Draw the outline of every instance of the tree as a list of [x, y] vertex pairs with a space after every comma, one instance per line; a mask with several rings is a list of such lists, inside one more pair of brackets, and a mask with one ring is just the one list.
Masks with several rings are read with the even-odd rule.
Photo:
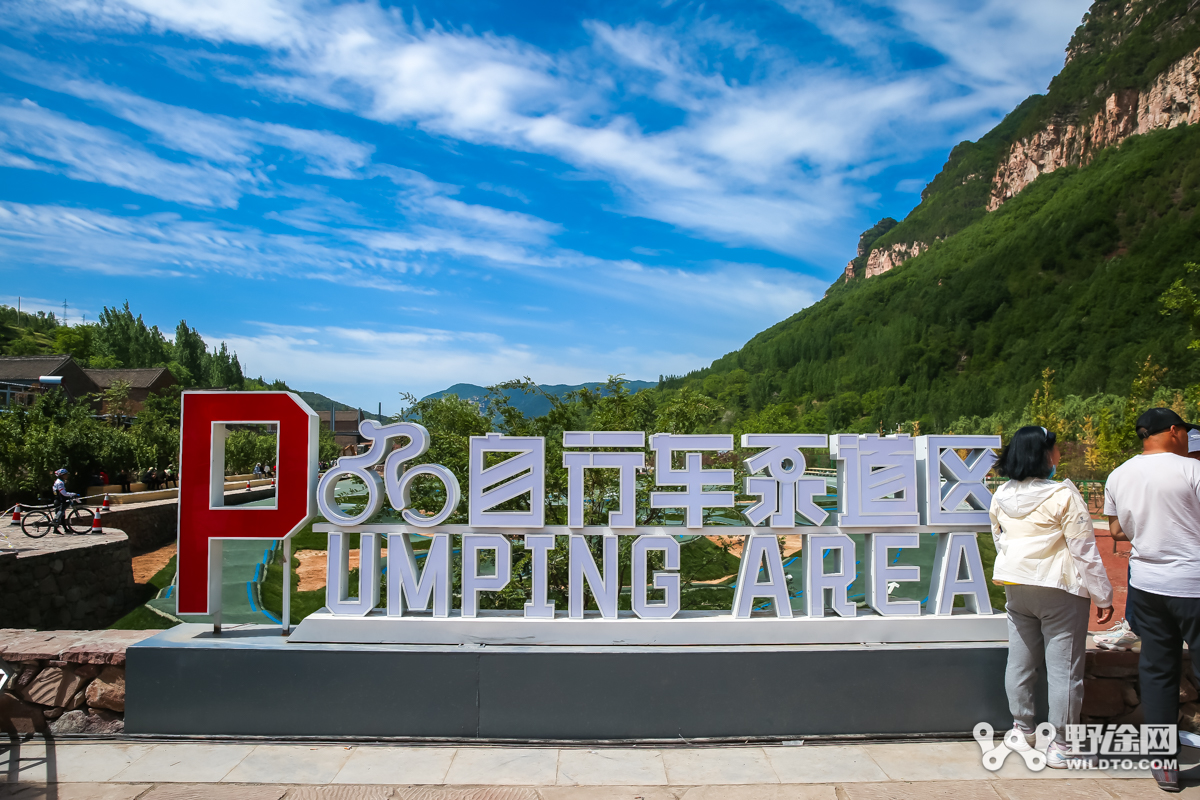
[[[189, 380], [186, 385], [192, 385], [191, 382], [208, 376], [207, 362], [209, 356], [205, 342], [195, 329], [190, 328], [185, 320], [181, 320], [176, 329], [173, 353], [173, 365], [178, 365]], [[181, 374], [172, 369], [173, 374], [183, 383]]]
[[54, 352], [69, 354], [80, 364], [87, 365], [92, 354], [97, 325], [85, 324], [87, 325], [63, 326], [56, 329], [54, 339]]
[[170, 359], [170, 344], [156, 326], [147, 326], [140, 315], [134, 317], [127, 301], [121, 309], [104, 308], [95, 329], [94, 342], [95, 355], [114, 358], [118, 366], [129, 368], [141, 368], [165, 366]]
[[114, 380], [109, 387], [99, 394], [104, 412], [109, 416], [110, 422], [114, 425], [121, 425], [124, 419], [132, 415], [132, 403], [130, 399], [131, 384], [123, 380]]
[[1166, 373], [1166, 368], [1154, 365], [1153, 356], [1148, 355], [1141, 365], [1128, 393], [1118, 437], [1121, 444], [1128, 449], [1136, 449], [1140, 447], [1140, 440], [1136, 433], [1135, 423], [1147, 404], [1151, 402], [1154, 394]]
[[1054, 377], [1055, 371], [1047, 367], [1042, 372], [1042, 380], [1040, 386], [1036, 389], [1029, 406], [1028, 412], [1031, 419], [1031, 424], [1042, 427], [1055, 432], [1057, 436], [1065, 438], [1068, 434], [1067, 425], [1062, 414], [1062, 401], [1055, 396], [1054, 389]]
[[29, 356], [41, 354], [45, 352], [45, 343], [31, 331], [23, 330], [21, 335], [10, 343], [6, 349], [6, 354], [12, 356]]
[[1194, 282], [1192, 278], [1200, 269], [1200, 263], [1188, 262], [1183, 265], [1186, 276], [1176, 279], [1160, 297], [1162, 308], [1160, 313], [1165, 316], [1180, 314], [1186, 317], [1190, 325], [1193, 339], [1187, 347], [1192, 350], [1200, 349], [1200, 299], [1190, 284]]
[[669, 433], [684, 434], [694, 433], [711, 424], [717, 419], [723, 409], [719, 403], [711, 398], [697, 393], [689, 387], [685, 386], [663, 401], [659, 406], [655, 426], [658, 431]]
[[94, 419], [87, 404], [69, 401], [63, 392], [55, 390], [39, 396], [31, 406], [16, 406], [0, 415], [0, 489], [5, 495], [5, 504], [15, 500], [30, 502], [49, 495], [53, 472], [61, 467], [68, 470], [67, 485], [74, 491], [82, 491], [101, 469], [114, 470], [131, 466], [136, 462], [132, 439], [126, 432]]

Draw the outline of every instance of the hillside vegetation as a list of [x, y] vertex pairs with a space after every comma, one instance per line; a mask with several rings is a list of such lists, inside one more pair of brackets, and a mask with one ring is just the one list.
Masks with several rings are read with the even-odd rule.
[[898, 225], [892, 226], [874, 241], [877, 248], [917, 241], [930, 243], [956, 233], [984, 216], [997, 167], [1014, 142], [1026, 138], [1050, 124], [1073, 125], [1103, 110], [1107, 98], [1118, 92], [1143, 90], [1173, 62], [1200, 48], [1200, 12], [1193, 0], [1100, 0], [1094, 3], [1068, 45], [1069, 61], [1052, 81], [1046, 95], [1032, 95], [1006, 116], [999, 125], [976, 142], [962, 142], [952, 150], [944, 167], [922, 193], [922, 202]]
[[920, 419], [928, 429], [946, 429], [956, 418], [1024, 407], [1047, 365], [1058, 370], [1060, 391], [1073, 394], [1124, 393], [1147, 355], [1168, 368], [1174, 380], [1190, 385], [1200, 379], [1186, 319], [1161, 315], [1160, 295], [1184, 273], [1184, 262], [1200, 259], [1200, 229], [1194, 211], [1200, 196], [1200, 129], [1185, 127], [1129, 139], [1122, 147], [1106, 151], [1085, 169], [1066, 169], [1044, 176], [1013, 200], [921, 256], [882, 276], [834, 288], [825, 300], [758, 335], [744, 347], [683, 380], [719, 397], [728, 378], [740, 369], [752, 376], [748, 408], [783, 399], [808, 404], [832, 401], [826, 426], [891, 427], [899, 422]]

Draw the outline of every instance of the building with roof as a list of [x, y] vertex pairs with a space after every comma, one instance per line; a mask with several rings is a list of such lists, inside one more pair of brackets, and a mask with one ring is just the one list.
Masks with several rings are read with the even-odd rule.
[[[29, 405], [38, 394], [55, 385], [60, 386], [72, 400], [82, 399], [99, 390], [97, 384], [70, 355], [57, 355], [0, 357], [0, 401], [6, 406], [10, 404]], [[59, 382], [42, 382], [43, 377], [57, 378]]]
[[[331, 410], [317, 410], [322, 426], [326, 427], [334, 433], [335, 441], [345, 454], [351, 454], [357, 451], [358, 445], [365, 444], [368, 440], [359, 434], [359, 425], [364, 417], [361, 409], [347, 410]], [[351, 447], [355, 449], [348, 451], [347, 447]]]
[[[31, 404], [36, 396], [51, 388], [60, 387], [71, 400], [84, 400], [109, 388], [117, 381], [125, 381], [130, 385], [129, 402], [126, 413], [134, 415], [144, 407], [145, 400], [150, 394], [163, 391], [177, 384], [173, 374], [165, 367], [142, 369], [84, 369], [69, 355], [60, 355], [0, 357], [0, 406]], [[108, 409], [100, 408], [101, 413], [109, 413]], [[58, 379], [51, 382], [43, 378]]]
[[[105, 391], [118, 381], [124, 381], [130, 385], [128, 408], [129, 413], [135, 414], [143, 408], [145, 401], [150, 394], [162, 392], [178, 383], [173, 374], [165, 367], [136, 369], [84, 369], [83, 371], [96, 385], [99, 391]], [[102, 408], [102, 413], [110, 413], [110, 409]]]

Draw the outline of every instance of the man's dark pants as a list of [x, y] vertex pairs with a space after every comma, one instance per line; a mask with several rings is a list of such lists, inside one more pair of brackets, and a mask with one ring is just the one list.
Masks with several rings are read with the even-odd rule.
[[1186, 598], [1166, 596], [1140, 590], [1130, 584], [1128, 591], [1128, 603], [1133, 606], [1142, 643], [1139, 661], [1139, 684], [1145, 723], [1151, 725], [1176, 724], [1178, 717], [1182, 651], [1182, 644], [1186, 641], [1192, 655], [1191, 664], [1194, 676], [1200, 685], [1200, 625], [1200, 598]]

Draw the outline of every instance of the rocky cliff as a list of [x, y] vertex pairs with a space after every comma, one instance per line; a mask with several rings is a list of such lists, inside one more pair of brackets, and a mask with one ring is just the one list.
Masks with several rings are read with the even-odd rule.
[[878, 248], [872, 249], [868, 256], [865, 272], [865, 277], [869, 278], [887, 272], [910, 258], [914, 257], [927, 250], [929, 246], [923, 242], [918, 241], [910, 243], [897, 243]]
[[1067, 166], [1088, 164], [1099, 149], [1118, 144], [1129, 136], [1200, 121], [1200, 49], [1173, 64], [1143, 91], [1125, 90], [1110, 94], [1106, 99], [1103, 110], [1080, 122], [1056, 119], [1034, 134], [1015, 142], [993, 178], [991, 196], [987, 208], [992, 211], [1019, 192], [1040, 175]]
[[963, 142], [954, 149], [942, 171], [923, 192], [921, 202], [904, 220], [880, 234], [860, 239], [860, 254], [847, 265], [842, 281], [878, 276], [927, 251], [929, 243], [952, 236], [1000, 207], [1042, 175], [1068, 166], [1085, 167], [1103, 150], [1134, 136], [1200, 122], [1200, 0], [1096, 0], [1068, 45], [1065, 66], [1044, 95], [1031, 96], [978, 142]]

